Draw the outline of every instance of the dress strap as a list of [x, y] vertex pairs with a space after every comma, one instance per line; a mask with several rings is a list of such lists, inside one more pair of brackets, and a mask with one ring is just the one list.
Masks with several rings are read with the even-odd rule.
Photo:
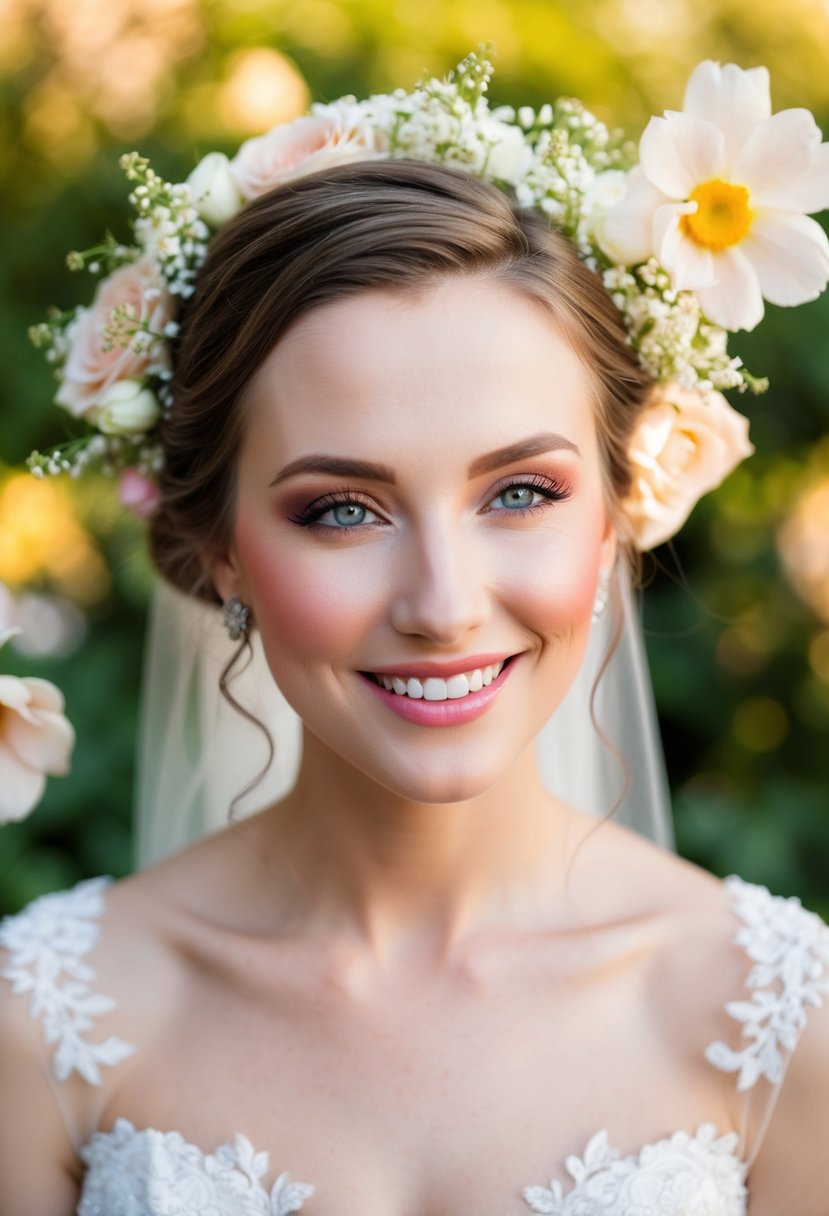
[[738, 1051], [719, 1041], [706, 1048], [706, 1057], [716, 1068], [739, 1073], [737, 1086], [740, 1091], [752, 1088], [761, 1076], [776, 1086], [782, 1081], [785, 1070], [784, 1052], [793, 1051], [806, 1021], [806, 1006], [819, 1007], [829, 990], [829, 929], [817, 915], [803, 908], [799, 899], [774, 896], [767, 889], [731, 875], [725, 885], [733, 908], [741, 923], [733, 941], [744, 948], [753, 963], [746, 982], [751, 991], [750, 998], [727, 1003], [727, 1013], [742, 1025], [742, 1039], [748, 1042]]
[[750, 1166], [755, 1159], [769, 1125], [791, 1056], [806, 1024], [808, 1007], [820, 1007], [829, 991], [829, 928], [817, 915], [804, 908], [798, 898], [774, 896], [766, 888], [732, 876], [725, 880], [727, 897], [739, 924], [732, 941], [744, 950], [752, 964], [746, 979], [747, 996], [725, 1004], [726, 1013], [741, 1026], [740, 1045], [734, 1048], [721, 1041], [712, 1042], [705, 1050], [705, 1058], [718, 1069], [737, 1074], [737, 1090], [747, 1092], [741, 1141], [741, 1156]]
[[100, 937], [99, 919], [104, 910], [104, 894], [113, 879], [99, 876], [80, 883], [70, 890], [44, 895], [31, 902], [21, 912], [0, 922], [0, 945], [9, 952], [9, 963], [0, 974], [10, 982], [14, 994], [30, 994], [29, 1013], [41, 1022], [46, 1045], [53, 1046], [52, 1069], [55, 1080], [63, 1082], [75, 1071], [91, 1085], [101, 1086], [100, 1066], [114, 1065], [133, 1054], [136, 1047], [112, 1035], [103, 1042], [89, 1042], [85, 1036], [94, 1029], [95, 1019], [117, 1007], [114, 998], [93, 992], [94, 971], [85, 958], [95, 947]]

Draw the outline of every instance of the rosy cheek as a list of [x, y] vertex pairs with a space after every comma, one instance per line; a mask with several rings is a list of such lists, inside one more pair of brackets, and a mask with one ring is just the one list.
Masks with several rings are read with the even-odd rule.
[[275, 659], [276, 650], [306, 659], [317, 657], [329, 659], [349, 652], [370, 618], [372, 605], [365, 580], [345, 562], [337, 561], [337, 553], [311, 552], [303, 545], [304, 537], [296, 544], [263, 543], [254, 528], [246, 528], [241, 521], [237, 528], [236, 539], [246, 576], [251, 603], [266, 648]]

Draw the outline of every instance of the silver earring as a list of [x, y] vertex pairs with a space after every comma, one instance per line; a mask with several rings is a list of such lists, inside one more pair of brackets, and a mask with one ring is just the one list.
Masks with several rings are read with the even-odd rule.
[[235, 594], [223, 603], [222, 612], [223, 623], [231, 641], [236, 641], [247, 632], [250, 615], [250, 609], [240, 601]]
[[609, 595], [610, 572], [606, 570], [602, 570], [599, 575], [592, 615], [592, 619], [593, 623], [598, 622], [602, 616], [607, 606]]

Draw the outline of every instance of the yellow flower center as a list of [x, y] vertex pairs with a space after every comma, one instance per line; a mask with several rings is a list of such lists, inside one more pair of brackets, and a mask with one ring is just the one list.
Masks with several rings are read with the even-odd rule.
[[699, 245], [717, 252], [739, 243], [748, 235], [754, 215], [749, 205], [749, 192], [745, 187], [731, 184], [718, 179], [711, 179], [694, 188], [689, 199], [697, 203], [697, 212], [681, 217], [680, 223], [683, 233]]

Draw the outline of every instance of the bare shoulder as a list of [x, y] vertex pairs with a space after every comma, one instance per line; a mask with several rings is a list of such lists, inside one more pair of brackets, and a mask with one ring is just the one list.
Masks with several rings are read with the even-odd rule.
[[33, 942], [24, 940], [25, 926], [20, 917], [0, 922], [0, 1129], [0, 1211], [26, 1216], [47, 1212], [60, 1216], [75, 1212], [79, 1191], [74, 1119], [69, 1107], [62, 1109], [56, 1101], [50, 1076], [51, 1062], [42, 1027], [37, 1015], [37, 982]]
[[677, 1046], [698, 1057], [703, 1049], [727, 1030], [726, 1003], [743, 998], [751, 961], [736, 940], [740, 922], [735, 913], [733, 890], [720, 878], [645, 839], [629, 829], [609, 821], [595, 829], [588, 826], [582, 847], [577, 851], [574, 868], [583, 904], [586, 891], [600, 918], [607, 923], [640, 923], [649, 958], [649, 999], [659, 1025], [678, 1038]]

